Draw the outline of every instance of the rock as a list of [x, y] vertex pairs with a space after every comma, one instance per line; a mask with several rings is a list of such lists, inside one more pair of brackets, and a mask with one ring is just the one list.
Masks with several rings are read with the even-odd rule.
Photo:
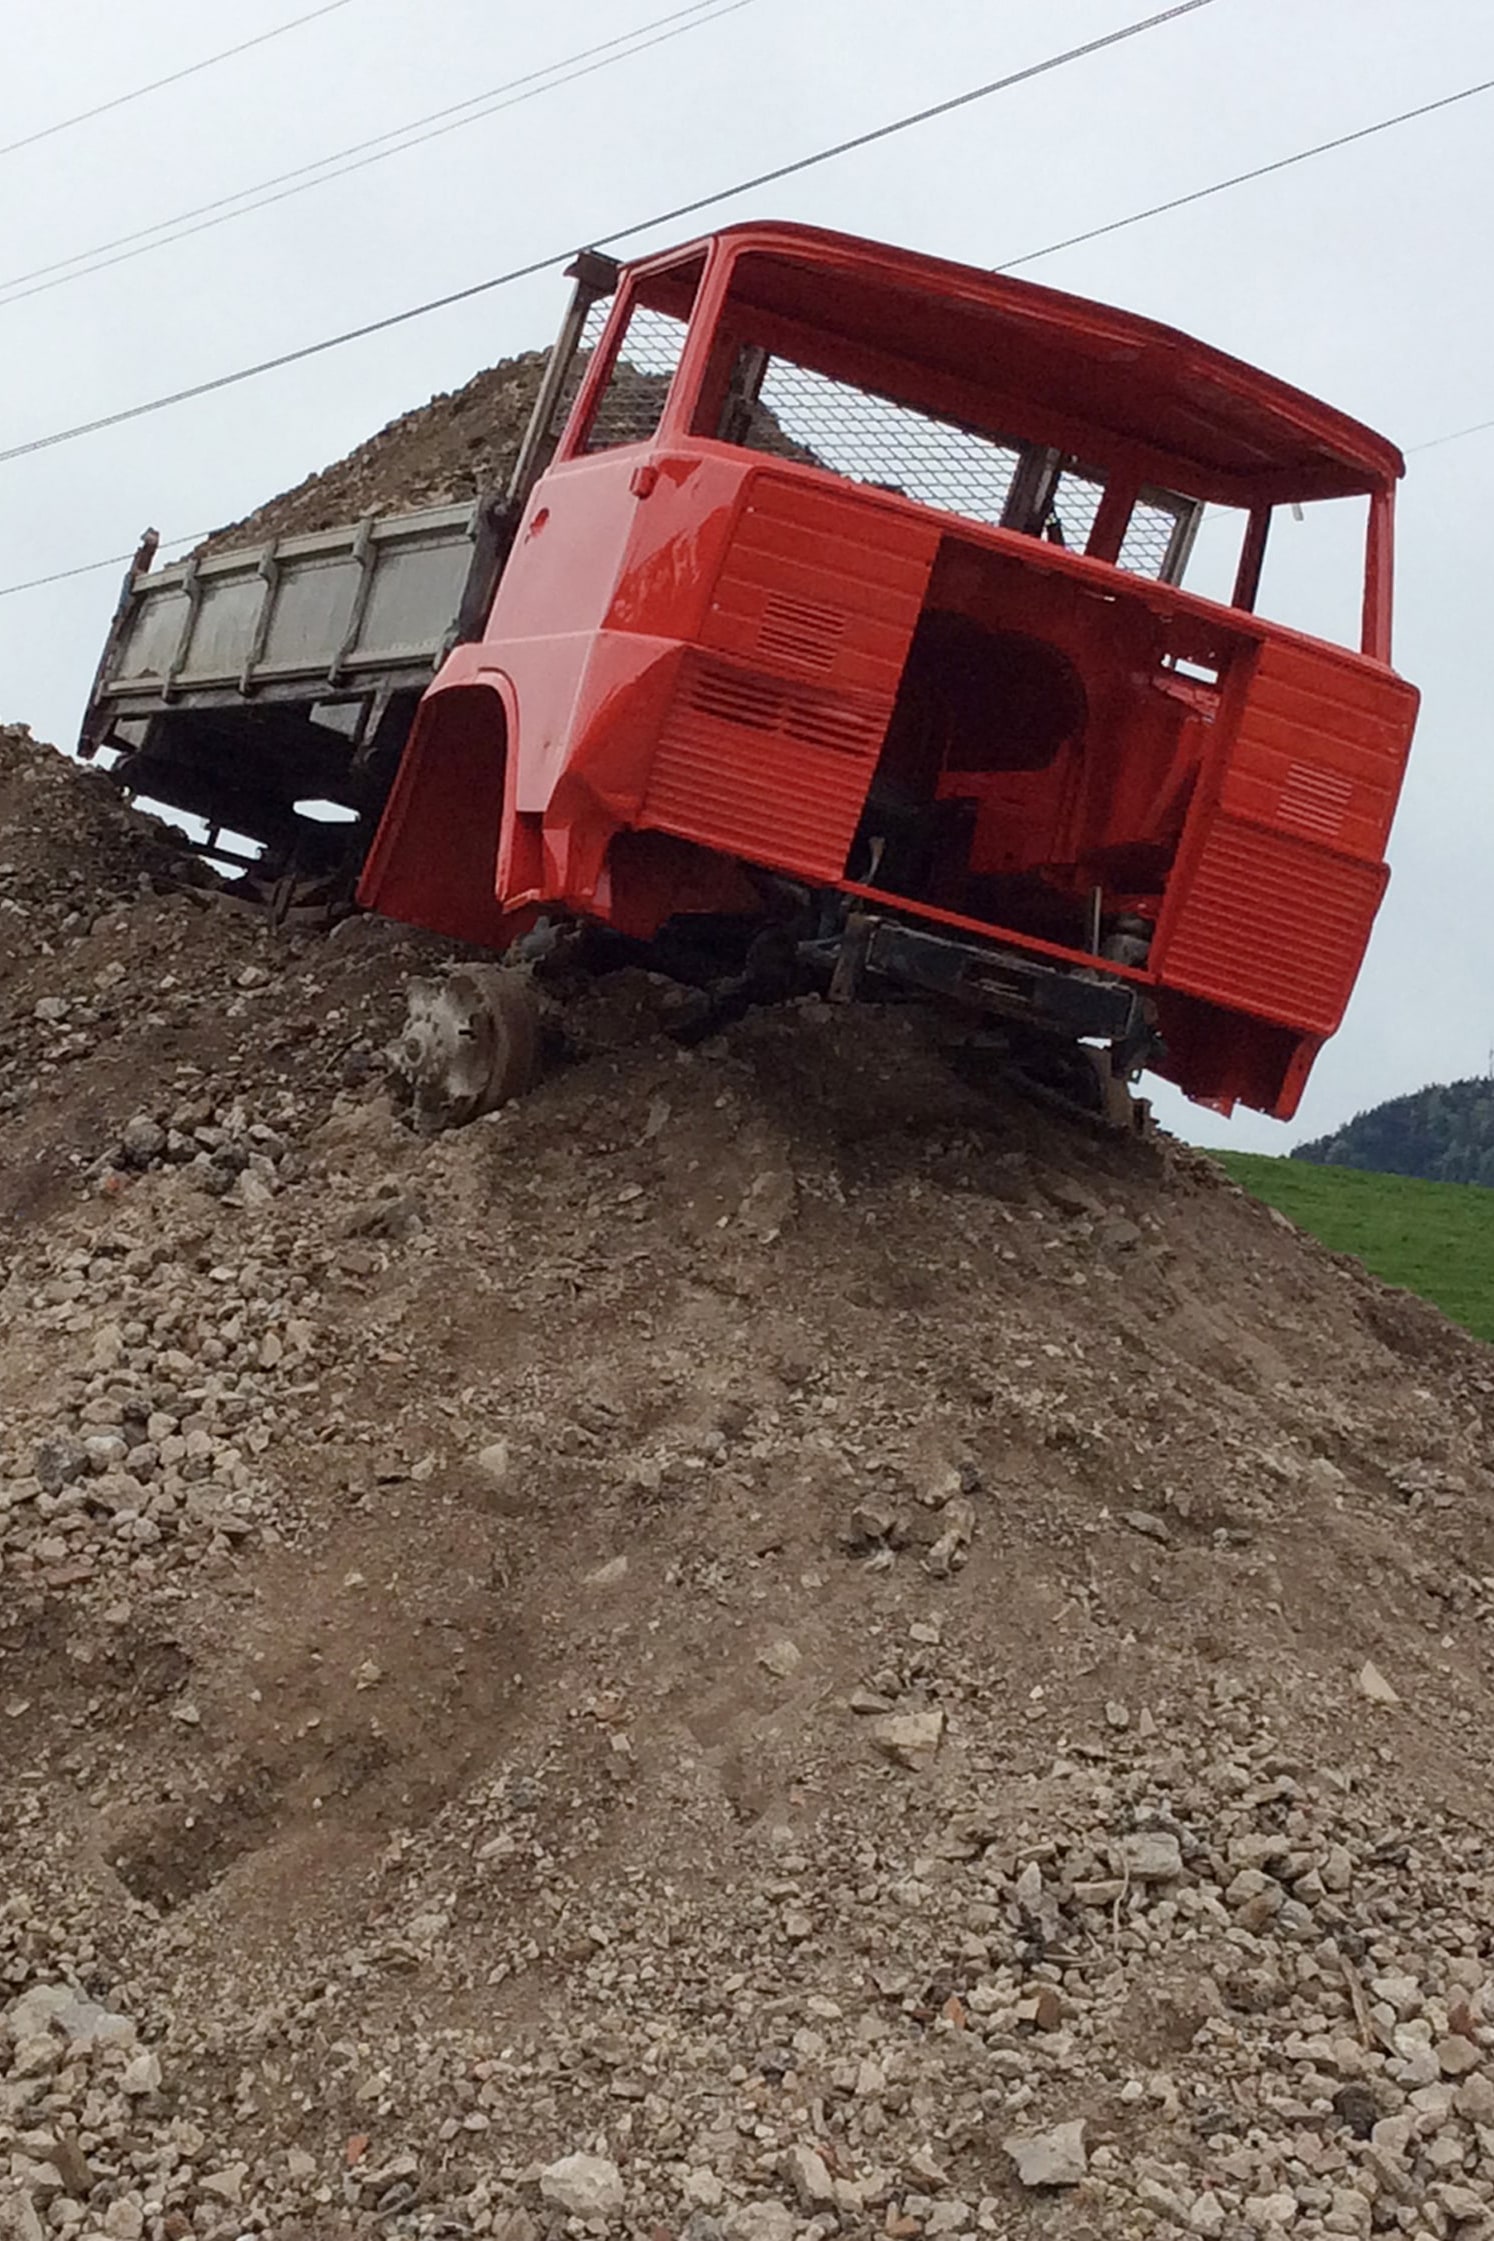
[[1124, 1837], [1118, 1846], [1119, 1864], [1134, 1883], [1165, 1882], [1175, 1880], [1183, 1874], [1183, 1862], [1178, 1838], [1170, 1832], [1158, 1830], [1141, 1830]]
[[629, 1576], [630, 1562], [626, 1554], [621, 1554], [607, 1561], [584, 1576], [583, 1584], [588, 1588], [604, 1590], [620, 1584]]
[[764, 1171], [754, 1180], [740, 1206], [738, 1218], [744, 1228], [761, 1242], [773, 1242], [793, 1215], [797, 1203], [798, 1189], [794, 1175], [787, 1170]]
[[17, 2186], [0, 2193], [0, 2236], [5, 2241], [46, 2241], [46, 2233], [30, 2193]]
[[767, 1645], [757, 1653], [757, 1663], [766, 1671], [777, 1678], [786, 1680], [795, 1676], [803, 1661], [801, 1652], [791, 1640], [781, 1639]]
[[45, 1440], [38, 1444], [32, 1462], [33, 1473], [44, 1491], [54, 1493], [85, 1475], [90, 1468], [87, 1450], [80, 1440], [65, 1437]]
[[147, 1168], [165, 1152], [168, 1132], [150, 1114], [138, 1113], [128, 1122], [121, 1134], [119, 1150], [119, 1163], [130, 1169], [140, 1171]]
[[500, 1438], [485, 1445], [475, 1457], [477, 1467], [494, 1485], [502, 1486], [508, 1478], [511, 1459], [510, 1444], [507, 1439]]
[[1467, 2038], [1455, 2033], [1445, 2037], [1437, 2043], [1435, 2050], [1440, 2069], [1444, 2077], [1462, 2078], [1477, 2068], [1482, 2058], [1480, 2049]]
[[744, 2205], [730, 2213], [723, 2224], [726, 2241], [795, 2241], [797, 2222], [792, 2212], [781, 2201], [765, 2200]]
[[1372, 1703], [1384, 1706], [1398, 1705], [1401, 1701], [1400, 1696], [1388, 1680], [1372, 1662], [1366, 1660], [1356, 1674], [1356, 1685], [1361, 1695]]
[[106, 2210], [103, 2220], [103, 2229], [110, 2241], [140, 2241], [144, 2231], [144, 2215], [136, 2205], [124, 2200], [116, 2200]]
[[1203, 2237], [1203, 2241], [1219, 2241], [1225, 2230], [1227, 2215], [1224, 2205], [1217, 2194], [1210, 2189], [1196, 2197], [1188, 2209], [1187, 2222], [1190, 2231]]
[[800, 2145], [789, 2150], [783, 2161], [783, 2176], [792, 2183], [804, 2209], [812, 2213], [836, 2206], [836, 2187], [824, 2159], [811, 2147]]
[[1458, 2114], [1484, 2127], [1494, 2127], [1494, 2084], [1483, 2072], [1465, 2077], [1455, 2093], [1454, 2104]]
[[906, 1537], [904, 1519], [897, 1505], [889, 1499], [881, 1497], [869, 1497], [862, 1500], [852, 1511], [843, 1539], [852, 1549], [869, 1547], [884, 1543], [895, 1543]]
[[938, 1708], [917, 1713], [892, 1715], [878, 1720], [872, 1730], [872, 1739], [877, 1750], [894, 1763], [912, 1771], [922, 1771], [931, 1763], [941, 1745], [945, 1728], [945, 1713]]
[[543, 2199], [558, 2206], [569, 2215], [585, 2220], [606, 2221], [621, 2215], [625, 2201], [625, 2188], [619, 2168], [608, 2159], [586, 2154], [573, 2154], [545, 2168], [540, 2177], [540, 2191]]
[[946, 1577], [964, 1561], [974, 1534], [975, 1512], [973, 1503], [963, 1496], [950, 1499], [944, 1509], [945, 1528], [929, 1550], [922, 1567], [930, 1576], [938, 1578]]
[[62, 2033], [72, 2048], [98, 2045], [126, 2046], [134, 2042], [135, 2026], [128, 2018], [113, 2012], [63, 1986], [36, 1987], [16, 2001], [9, 2012], [9, 2026], [14, 2039], [45, 2038], [52, 2028]]
[[245, 2162], [240, 2161], [225, 2165], [200, 2177], [197, 2182], [199, 2192], [231, 2206], [238, 2206], [243, 2201], [243, 2183], [249, 2167]]
[[1357, 2137], [1366, 2139], [1370, 2136], [1380, 2117], [1380, 2106], [1373, 2092], [1360, 2083], [1351, 2083], [1342, 2087], [1334, 2094], [1332, 2105], [1341, 2122]]
[[1171, 1547], [1175, 1536], [1165, 1521], [1154, 1513], [1138, 1510], [1129, 1510], [1122, 1513], [1122, 1520], [1132, 1531], [1161, 1545]]
[[162, 2080], [162, 2069], [158, 2057], [149, 2052], [142, 2052], [133, 2058], [126, 2067], [120, 2081], [120, 2091], [130, 2098], [145, 2098], [159, 2090]]
[[1020, 2183], [1031, 2190], [1077, 2186], [1085, 2177], [1089, 2163], [1084, 2143], [1085, 2122], [1079, 2118], [1037, 2133], [1009, 2135], [1002, 2143], [1005, 2153], [1015, 2162]]
[[60, 2174], [64, 2192], [79, 2200], [85, 2200], [97, 2182], [97, 2176], [73, 2134], [60, 2134], [51, 2148], [51, 2159]]

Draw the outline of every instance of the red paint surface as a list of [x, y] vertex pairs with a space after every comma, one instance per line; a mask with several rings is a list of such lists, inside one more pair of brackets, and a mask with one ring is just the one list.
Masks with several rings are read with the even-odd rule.
[[[1053, 958], [1087, 962], [1082, 946], [1010, 920], [1012, 881], [1037, 880], [1056, 911], [1078, 912], [1092, 888], [1156, 924], [1143, 984], [1154, 992], [1175, 1078], [1195, 1097], [1291, 1114], [1319, 1045], [1340, 1023], [1385, 885], [1384, 853], [1414, 722], [1417, 694], [1389, 669], [1390, 509], [1400, 457], [1385, 440], [1297, 391], [1167, 328], [1045, 289], [797, 227], [746, 227], [632, 269], [554, 465], [532, 495], [481, 643], [457, 648], [424, 703], [361, 889], [374, 909], [494, 945], [540, 906], [564, 907], [647, 935], [674, 912], [750, 909], [750, 866], [858, 894], [847, 865], [922, 613], [1051, 647], [1083, 689], [1084, 719], [1041, 769], [942, 769], [937, 798], [967, 804], [972, 841], [959, 895], [892, 900], [899, 910]], [[1094, 541], [1114, 551], [1126, 478], [1257, 508], [1289, 498], [1369, 493], [1365, 654], [1330, 646], [1093, 558], [700, 434], [715, 423], [734, 337], [781, 346], [814, 330], [822, 363], [847, 380], [918, 385], [920, 407], [1068, 450], [1111, 476]], [[587, 455], [583, 431], [633, 295], [672, 308], [679, 258], [704, 271], [685, 355], [654, 438]]]

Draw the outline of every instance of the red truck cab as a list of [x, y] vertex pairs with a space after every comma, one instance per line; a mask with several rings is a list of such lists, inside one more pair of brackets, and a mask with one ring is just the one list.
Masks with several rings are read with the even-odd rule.
[[[538, 432], [551, 458], [528, 495], [482, 636], [453, 650], [422, 702], [359, 891], [370, 908], [496, 947], [547, 911], [574, 913], [646, 939], [681, 914], [771, 918], [793, 894], [869, 962], [938, 988], [945, 960], [1000, 1008], [1002, 988], [1078, 1033], [1112, 1037], [1202, 1102], [1293, 1114], [1317, 1051], [1340, 1023], [1388, 876], [1384, 856], [1418, 699], [1389, 666], [1394, 489], [1403, 461], [1387, 440], [1299, 391], [1168, 327], [1026, 282], [803, 226], [749, 223], [628, 267], [576, 361], [584, 369], [565, 418]], [[1366, 501], [1361, 633], [1352, 650], [1298, 633], [1254, 612], [1273, 515], [1345, 497]], [[1201, 598], [1182, 581], [1199, 539], [1235, 544], [1226, 596]]]

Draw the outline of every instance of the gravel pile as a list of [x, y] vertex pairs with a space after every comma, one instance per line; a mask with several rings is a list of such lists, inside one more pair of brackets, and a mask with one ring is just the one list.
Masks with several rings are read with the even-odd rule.
[[538, 391], [547, 353], [535, 350], [481, 371], [459, 390], [441, 394], [393, 421], [347, 456], [262, 506], [244, 520], [215, 532], [196, 549], [203, 555], [292, 535], [340, 527], [373, 513], [410, 512], [470, 500], [485, 492], [501, 490], [516, 457]]
[[0, 2233], [33, 2241], [620, 2236], [659, 2241], [829, 2241], [829, 2236], [1374, 2236], [1470, 2241], [1494, 2220], [1494, 1868], [1488, 1856], [1494, 1358], [1425, 1309], [1311, 1245], [1182, 1147], [1106, 1141], [957, 1075], [933, 1019], [801, 1003], [753, 1016], [698, 1050], [671, 1041], [676, 992], [642, 973], [556, 987], [552, 1070], [530, 1100], [460, 1133], [415, 1135], [383, 1075], [407, 977], [444, 953], [370, 921], [291, 940], [176, 882], [170, 840], [18, 732], [0, 738], [0, 1099]]

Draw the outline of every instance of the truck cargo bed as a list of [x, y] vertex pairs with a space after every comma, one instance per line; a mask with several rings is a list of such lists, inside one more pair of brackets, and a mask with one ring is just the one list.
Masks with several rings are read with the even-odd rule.
[[[189, 559], [158, 570], [138, 565], [128, 574], [85, 717], [79, 750], [86, 759], [105, 754], [116, 777], [133, 796], [195, 816], [208, 827], [204, 851], [270, 879], [324, 875], [336, 861], [360, 856], [386, 793], [417, 701], [452, 645], [481, 629], [501, 558], [501, 512], [489, 499]], [[345, 812], [339, 824], [297, 809], [307, 801]]]

